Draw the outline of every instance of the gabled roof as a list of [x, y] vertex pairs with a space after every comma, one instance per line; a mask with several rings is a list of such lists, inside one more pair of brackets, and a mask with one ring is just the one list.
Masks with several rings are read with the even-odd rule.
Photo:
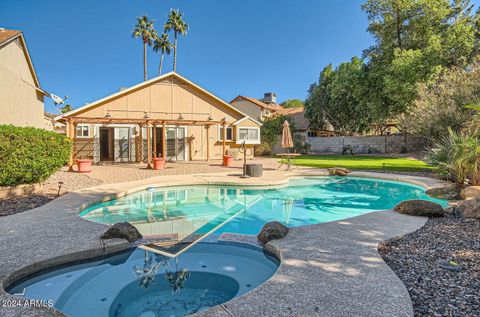
[[266, 109], [274, 111], [278, 111], [284, 108], [277, 104], [268, 104], [255, 98], [241, 95], [239, 95], [230, 102], [231, 104], [235, 102], [236, 101], [244, 100], [248, 101], [257, 105], [263, 109]]
[[75, 114], [92, 108], [104, 102], [109, 100], [129, 93], [129, 92], [160, 81], [171, 76], [180, 80], [201, 91], [205, 94], [211, 97], [222, 104], [228, 108], [233, 110], [239, 114], [249, 118], [254, 122], [261, 126], [262, 124], [231, 105], [220, 98], [194, 83], [177, 73], [172, 71], [163, 75], [155, 77], [149, 80], [140, 83], [133, 86], [92, 102], [81, 107], [75, 109], [64, 114], [61, 114], [53, 119], [57, 121], [63, 118], [71, 116]]
[[18, 38], [20, 42], [24, 49], [23, 48], [24, 53], [35, 83], [37, 87], [42, 93], [47, 94], [42, 90], [41, 90], [39, 81], [32, 61], [30, 57], [26, 42], [23, 36], [22, 31], [16, 30], [11, 30], [3, 28], [0, 28], [0, 49], [9, 43], [13, 41]]

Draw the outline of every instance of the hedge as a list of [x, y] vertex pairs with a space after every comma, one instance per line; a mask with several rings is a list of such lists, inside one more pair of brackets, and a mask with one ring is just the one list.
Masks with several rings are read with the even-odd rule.
[[70, 140], [63, 135], [53, 132], [35, 128], [27, 127], [17, 127], [10, 125], [0, 125], [0, 186], [8, 186], [40, 182], [45, 180], [52, 174], [68, 162], [69, 157], [72, 145]]

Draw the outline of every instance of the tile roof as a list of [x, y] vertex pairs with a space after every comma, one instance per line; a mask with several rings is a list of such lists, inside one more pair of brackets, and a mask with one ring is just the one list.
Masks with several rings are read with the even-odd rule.
[[1, 44], [9, 40], [10, 39], [15, 37], [22, 33], [21, 31], [16, 30], [12, 30], [1, 28], [0, 29], [0, 44]]

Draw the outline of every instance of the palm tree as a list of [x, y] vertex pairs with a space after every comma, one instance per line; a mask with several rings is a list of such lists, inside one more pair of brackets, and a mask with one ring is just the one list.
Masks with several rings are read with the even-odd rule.
[[173, 70], [176, 71], [177, 44], [177, 40], [178, 34], [184, 35], [185, 36], [189, 27], [183, 20], [182, 17], [183, 14], [177, 9], [177, 10], [172, 9], [168, 15], [168, 19], [164, 27], [166, 33], [173, 29], [174, 35], [174, 45], [173, 47], [174, 51], [174, 55]]
[[134, 28], [132, 34], [133, 38], [141, 38], [143, 42], [144, 60], [144, 80], [147, 81], [147, 45], [151, 47], [153, 38], [158, 34], [154, 29], [154, 21], [149, 19], [147, 15], [142, 16], [137, 18], [137, 23]]
[[156, 36], [154, 40], [153, 49], [156, 52], [160, 51], [161, 53], [161, 57], [160, 61], [158, 74], [159, 76], [161, 75], [164, 57], [165, 54], [170, 55], [171, 53], [172, 43], [169, 41], [167, 33], [163, 33], [160, 37]]

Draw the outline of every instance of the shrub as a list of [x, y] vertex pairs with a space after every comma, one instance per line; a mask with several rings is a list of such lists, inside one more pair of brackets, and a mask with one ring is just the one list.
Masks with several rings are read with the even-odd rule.
[[40, 182], [45, 180], [53, 173], [68, 162], [71, 149], [71, 141], [63, 135], [57, 133], [35, 128], [27, 127], [17, 127], [10, 125], [0, 125], [0, 157], [2, 161], [0, 165], [0, 185], [7, 186]]
[[448, 129], [448, 134], [435, 143], [433, 147], [426, 153], [428, 162], [440, 176], [460, 184], [465, 184], [469, 183], [476, 185], [480, 185], [480, 139], [477, 134], [461, 133], [455, 132], [451, 129]]

